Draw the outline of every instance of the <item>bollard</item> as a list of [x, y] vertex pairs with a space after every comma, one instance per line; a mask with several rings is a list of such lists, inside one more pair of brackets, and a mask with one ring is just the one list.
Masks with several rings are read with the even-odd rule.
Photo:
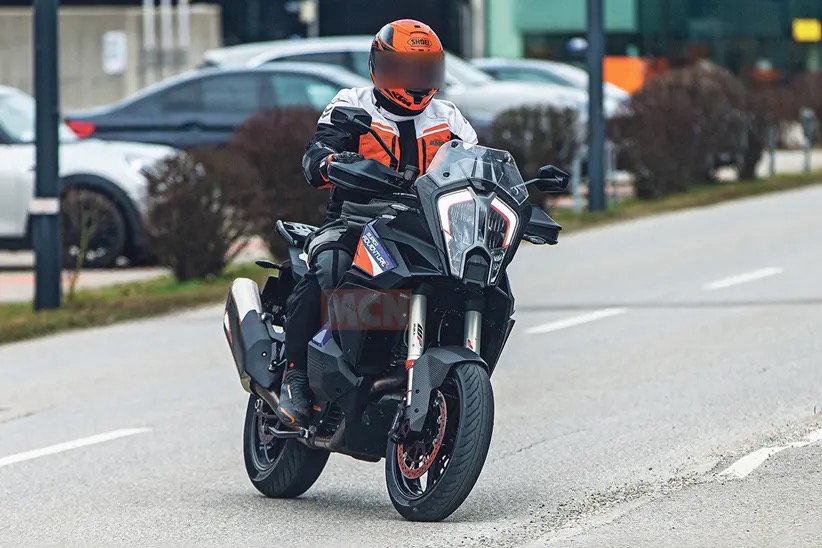
[[775, 153], [777, 137], [777, 129], [775, 124], [769, 125], [768, 134], [768, 143], [769, 165], [769, 173], [770, 177], [774, 177], [776, 174], [775, 157]]
[[810, 173], [811, 167], [811, 149], [815, 125], [815, 116], [813, 110], [807, 107], [800, 108], [800, 118], [802, 125], [805, 138], [804, 149], [804, 161], [803, 170], [805, 174]]

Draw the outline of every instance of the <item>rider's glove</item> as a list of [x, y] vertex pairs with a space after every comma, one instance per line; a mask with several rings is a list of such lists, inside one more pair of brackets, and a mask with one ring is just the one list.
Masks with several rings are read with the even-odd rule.
[[364, 160], [363, 155], [353, 152], [347, 151], [343, 152], [331, 154], [321, 161], [319, 168], [320, 175], [325, 182], [329, 182], [328, 169], [331, 163], [335, 162], [343, 164], [349, 164]]

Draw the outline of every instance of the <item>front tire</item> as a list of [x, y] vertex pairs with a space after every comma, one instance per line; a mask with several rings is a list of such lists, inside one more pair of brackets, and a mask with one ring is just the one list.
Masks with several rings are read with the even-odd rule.
[[[412, 521], [440, 521], [452, 514], [463, 502], [474, 486], [482, 470], [491, 440], [494, 416], [493, 394], [488, 374], [480, 364], [464, 363], [452, 368], [441, 388], [434, 393], [424, 431], [428, 430], [430, 439], [434, 439], [436, 449], [429, 451], [432, 463], [427, 467], [417, 466], [427, 458], [416, 453], [411, 458], [404, 447], [389, 441], [386, 458], [386, 480], [389, 496], [396, 510], [405, 518]], [[441, 424], [437, 409], [444, 409], [446, 418], [443, 437], [437, 444], [438, 430]], [[424, 475], [414, 478], [424, 470]]]
[[268, 405], [253, 393], [249, 399], [246, 415], [243, 444], [245, 465], [250, 481], [259, 492], [270, 498], [295, 498], [307, 491], [321, 475], [329, 456], [328, 451], [310, 449], [296, 440], [276, 438], [264, 431], [266, 425], [274, 425], [277, 421]]

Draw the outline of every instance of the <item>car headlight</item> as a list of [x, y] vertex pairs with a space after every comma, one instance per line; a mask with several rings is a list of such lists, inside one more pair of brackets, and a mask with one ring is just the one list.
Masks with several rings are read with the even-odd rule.
[[124, 158], [127, 165], [134, 173], [141, 175], [145, 175], [146, 170], [154, 164], [154, 160], [145, 156], [130, 154], [126, 154]]

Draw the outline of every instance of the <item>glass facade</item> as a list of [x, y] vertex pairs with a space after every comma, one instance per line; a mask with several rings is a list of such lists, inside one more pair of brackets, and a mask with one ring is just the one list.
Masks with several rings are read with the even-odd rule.
[[[727, 68], [748, 81], [782, 81], [799, 72], [822, 69], [822, 45], [818, 43], [797, 43], [792, 36], [793, 20], [799, 18], [822, 19], [822, 0], [605, 0], [606, 11], [607, 55], [622, 56], [640, 56], [660, 59], [672, 66], [703, 60], [709, 60]], [[519, 0], [519, 28], [523, 34], [524, 54], [528, 57], [551, 58], [573, 62], [581, 58], [568, 46], [568, 42], [585, 34], [584, 2], [578, 2], [581, 6], [567, 7], [562, 17], [539, 17], [533, 12], [538, 3], [533, 0]], [[553, 9], [562, 9], [559, 0], [542, 0], [541, 4], [554, 4]], [[624, 14], [625, 9], [636, 10], [631, 14]], [[541, 29], [535, 28], [535, 21], [541, 23]], [[530, 13], [530, 23], [523, 22]]]

